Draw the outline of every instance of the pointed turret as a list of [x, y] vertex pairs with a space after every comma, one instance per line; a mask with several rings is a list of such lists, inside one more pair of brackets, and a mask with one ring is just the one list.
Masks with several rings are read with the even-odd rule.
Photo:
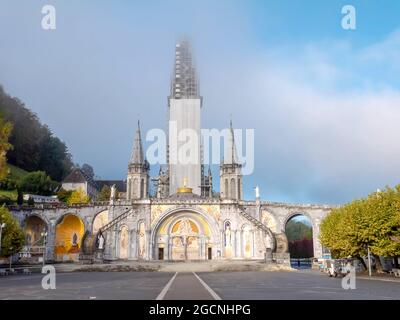
[[142, 142], [141, 137], [140, 122], [138, 121], [136, 133], [133, 145], [132, 152], [130, 160], [130, 164], [144, 164], [145, 161], [144, 156]]
[[148, 198], [149, 172], [149, 164], [145, 158], [144, 155], [141, 137], [140, 123], [138, 120], [138, 125], [133, 145], [131, 157], [128, 166], [127, 189], [127, 199], [132, 200]]
[[226, 164], [238, 164], [239, 162], [236, 149], [234, 132], [232, 124], [232, 120], [230, 120], [230, 126], [229, 130], [228, 137], [225, 148], [224, 149], [224, 159], [223, 163]]
[[242, 196], [242, 176], [241, 169], [242, 165], [240, 164], [236, 149], [234, 131], [231, 119], [226, 143], [224, 149], [224, 158], [220, 167], [220, 195], [222, 199], [241, 200]]

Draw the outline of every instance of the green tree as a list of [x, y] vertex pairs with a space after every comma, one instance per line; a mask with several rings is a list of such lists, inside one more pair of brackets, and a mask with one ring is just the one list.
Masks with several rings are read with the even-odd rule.
[[12, 146], [9, 142], [9, 137], [12, 131], [13, 125], [9, 122], [5, 122], [2, 116], [0, 116], [0, 181], [4, 180], [7, 176], [9, 172], [7, 165], [7, 160], [6, 156], [8, 151], [13, 148]]
[[62, 188], [57, 192], [57, 196], [60, 202], [67, 203], [69, 198], [71, 197], [72, 191], [73, 190], [66, 190]]
[[27, 174], [20, 182], [20, 188], [23, 192], [46, 196], [54, 194], [59, 187], [59, 183], [52, 180], [45, 172], [41, 171], [32, 172]]
[[98, 201], [108, 201], [110, 199], [111, 193], [111, 189], [108, 185], [104, 185], [101, 190], [97, 198]]
[[[25, 235], [17, 220], [13, 217], [9, 210], [2, 206], [0, 209], [0, 223], [5, 223], [5, 228], [3, 228], [2, 235], [1, 245], [0, 256], [8, 256], [21, 250], [25, 242]], [[12, 250], [9, 249], [12, 248]]]
[[51, 176], [51, 178], [57, 181], [61, 181], [70, 171], [72, 167], [71, 156], [64, 142], [54, 136], [50, 129], [46, 126], [41, 124], [37, 116], [30, 110], [17, 98], [12, 97], [5, 93], [0, 85], [0, 111], [6, 121], [11, 122], [14, 128], [9, 138], [9, 142], [13, 145], [13, 149], [9, 151], [7, 156], [9, 163], [28, 171], [44, 171]]
[[335, 257], [345, 257], [349, 255], [360, 258], [366, 255], [368, 247], [375, 258], [377, 271], [382, 273], [382, 267], [380, 263], [379, 256], [400, 256], [400, 185], [394, 189], [387, 188], [383, 191], [370, 194], [367, 198], [356, 200], [339, 208], [334, 209], [322, 222], [320, 228], [320, 239], [322, 244], [330, 249], [332, 253]]
[[69, 204], [86, 204], [90, 202], [90, 199], [81, 188], [78, 189], [73, 191], [67, 202]]

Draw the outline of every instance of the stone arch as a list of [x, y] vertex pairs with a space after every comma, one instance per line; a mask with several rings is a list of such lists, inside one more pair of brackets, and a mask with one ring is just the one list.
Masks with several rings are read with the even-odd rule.
[[279, 221], [277, 217], [271, 212], [267, 210], [263, 209], [261, 213], [261, 222], [265, 225], [274, 233], [279, 233], [279, 229], [280, 229], [279, 225]]
[[67, 213], [60, 217], [57, 222], [55, 229], [55, 246], [54, 250], [56, 261], [63, 261], [67, 260], [78, 261], [81, 248], [82, 244], [82, 240], [85, 233], [85, 225], [83, 219], [79, 216], [75, 214], [71, 213]]
[[25, 218], [24, 223], [26, 238], [26, 243], [24, 243], [28, 246], [38, 246], [43, 245], [42, 236], [42, 232], [47, 232], [49, 228], [49, 224], [39, 215], [35, 214], [31, 214]]
[[[157, 257], [158, 246], [163, 245], [167, 252], [167, 257], [172, 258], [170, 247], [172, 240], [170, 237], [172, 228], [178, 220], [186, 218], [196, 222], [195, 223], [199, 229], [199, 233], [203, 242], [200, 243], [201, 259], [205, 259], [208, 253], [209, 248], [211, 248], [212, 256], [216, 256], [220, 243], [220, 237], [218, 229], [218, 222], [209, 220], [213, 218], [211, 218], [201, 210], [197, 208], [175, 208], [166, 212], [161, 216], [157, 220], [152, 228], [151, 235], [151, 243], [154, 244], [152, 251], [153, 257]], [[208, 239], [204, 236], [207, 235]], [[159, 242], [163, 240], [163, 243]]]
[[92, 221], [91, 226], [91, 230], [92, 234], [96, 235], [98, 231], [109, 222], [109, 210], [107, 209], [105, 209], [101, 211], [96, 213], [93, 218]]
[[316, 248], [319, 244], [317, 235], [318, 233], [318, 227], [313, 217], [309, 212], [300, 210], [296, 210], [289, 213], [285, 218], [282, 226], [284, 233], [285, 233], [288, 246], [288, 252], [290, 247], [289, 244], [290, 240], [287, 236], [286, 233], [286, 229], [288, 222], [292, 220], [293, 218], [301, 216], [306, 217], [309, 221], [311, 225], [312, 239], [312, 247], [313, 256], [316, 257], [317, 255]]
[[225, 192], [225, 198], [229, 198], [229, 183], [227, 178], [225, 178], [225, 184], [224, 188]]

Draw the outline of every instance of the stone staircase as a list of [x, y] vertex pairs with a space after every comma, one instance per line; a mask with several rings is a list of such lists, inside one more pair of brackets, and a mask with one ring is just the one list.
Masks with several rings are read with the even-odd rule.
[[259, 229], [267, 233], [271, 237], [273, 242], [272, 249], [272, 260], [279, 264], [290, 265], [290, 255], [288, 252], [288, 244], [286, 236], [284, 233], [274, 233], [263, 223], [246, 212], [240, 207], [240, 214]]
[[[103, 262], [103, 250], [98, 250], [96, 247], [96, 240], [97, 234], [87, 233], [84, 236], [82, 248], [82, 252], [79, 255], [79, 261], [83, 264], [92, 264], [98, 262]], [[134, 212], [130, 209], [125, 211], [108, 223], [98, 230], [102, 233], [102, 235], [120, 222], [125, 219]]]
[[111, 221], [109, 222], [101, 228], [100, 229], [101, 232], [104, 233], [107, 231], [108, 231], [114, 226], [120, 222], [128, 217], [129, 215], [134, 213], [135, 212], [131, 209], [128, 209], [121, 214], [119, 215]]

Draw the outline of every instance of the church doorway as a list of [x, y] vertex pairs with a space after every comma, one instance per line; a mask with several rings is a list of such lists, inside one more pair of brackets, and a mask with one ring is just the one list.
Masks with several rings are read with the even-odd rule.
[[210, 247], [208, 247], [208, 260], [211, 260], [212, 258], [212, 248]]
[[158, 260], [164, 260], [164, 248], [159, 248], [158, 253]]

